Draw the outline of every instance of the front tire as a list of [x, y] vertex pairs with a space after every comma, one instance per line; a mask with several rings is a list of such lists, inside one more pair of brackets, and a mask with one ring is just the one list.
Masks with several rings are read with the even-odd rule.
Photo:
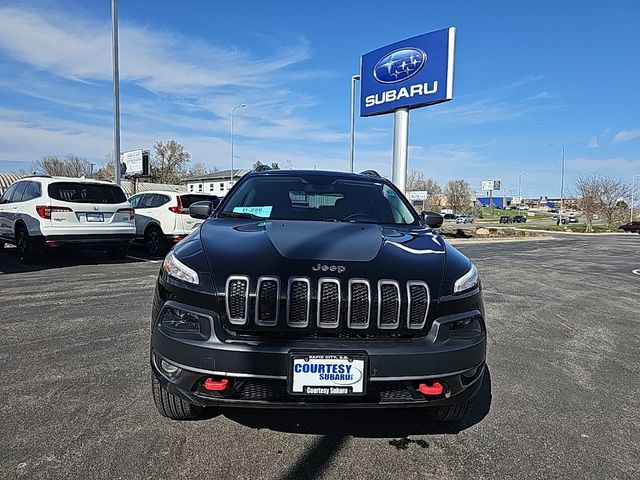
[[190, 420], [197, 419], [203, 411], [202, 407], [194, 405], [167, 391], [166, 389], [152, 372], [152, 390], [154, 402], [159, 413], [163, 416], [173, 420]]
[[164, 256], [167, 250], [167, 244], [166, 239], [163, 233], [159, 228], [155, 227], [150, 227], [145, 234], [145, 245], [147, 250], [149, 254], [155, 257], [159, 257]]
[[433, 408], [428, 413], [429, 418], [432, 420], [442, 422], [454, 422], [462, 420], [470, 411], [472, 402], [471, 400], [466, 400], [456, 404]]

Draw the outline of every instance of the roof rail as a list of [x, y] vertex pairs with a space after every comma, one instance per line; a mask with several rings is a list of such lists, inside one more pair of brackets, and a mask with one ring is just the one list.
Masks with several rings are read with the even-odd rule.
[[259, 172], [263, 171], [272, 170], [272, 169], [269, 165], [261, 164], [262, 165], [258, 165], [253, 171], [255, 172]]
[[379, 174], [379, 173], [374, 170], [367, 170], [360, 172], [360, 175], [370, 176], [371, 177], [378, 178], [382, 178]]

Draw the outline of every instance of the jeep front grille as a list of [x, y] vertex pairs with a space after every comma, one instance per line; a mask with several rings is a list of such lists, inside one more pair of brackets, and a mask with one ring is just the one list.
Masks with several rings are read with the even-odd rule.
[[249, 278], [245, 276], [232, 276], [228, 278], [226, 285], [226, 310], [229, 321], [233, 324], [241, 325], [246, 324], [248, 317], [249, 283]]
[[287, 310], [287, 324], [292, 327], [303, 328], [307, 326], [309, 322], [311, 293], [310, 290], [310, 281], [305, 278], [298, 278], [294, 277], [289, 280]]
[[360, 330], [366, 335], [381, 329], [389, 334], [406, 330], [414, 331], [423, 330], [427, 322], [430, 300], [429, 288], [424, 281], [409, 281], [402, 285], [394, 280], [380, 280], [372, 285], [368, 280], [355, 278], [344, 281], [334, 278], [322, 278], [313, 283], [306, 277], [291, 277], [285, 284], [277, 276], [263, 276], [252, 282], [247, 276], [235, 275], [227, 278], [225, 296], [227, 319], [232, 326], [244, 327], [240, 330], [250, 330], [254, 327], [266, 327], [261, 330], [287, 326], [306, 331], [311, 328], [318, 332], [337, 333]]
[[428, 287], [425, 282], [413, 281], [409, 281], [407, 284], [408, 308], [407, 323], [408, 328], [417, 329], [423, 328], [426, 322], [428, 308], [430, 301], [430, 295]]
[[353, 329], [365, 329], [369, 327], [371, 303], [371, 294], [369, 282], [365, 280], [355, 279], [349, 280], [347, 326]]
[[255, 318], [256, 324], [264, 326], [272, 326], [278, 323], [280, 303], [280, 280], [276, 277], [261, 277], [258, 279], [256, 301], [256, 311]]
[[400, 315], [400, 289], [398, 283], [393, 281], [380, 281], [378, 284], [378, 327], [382, 329], [393, 329], [399, 327]]

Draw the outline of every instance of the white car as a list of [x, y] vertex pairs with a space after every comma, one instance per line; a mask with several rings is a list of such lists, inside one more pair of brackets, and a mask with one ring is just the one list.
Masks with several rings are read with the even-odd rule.
[[0, 198], [0, 249], [8, 242], [17, 245], [18, 259], [23, 263], [34, 261], [38, 253], [43, 253], [49, 249], [72, 246], [105, 250], [111, 258], [123, 258], [135, 234], [134, 212], [120, 186], [108, 182], [79, 178], [40, 176], [34, 176], [21, 179], [10, 186]]
[[216, 207], [220, 200], [217, 196], [204, 194], [195, 194], [183, 192], [157, 191], [146, 191], [130, 196], [129, 201], [135, 210], [136, 239], [143, 242], [148, 252], [153, 256], [163, 256], [169, 248], [180, 241], [204, 221], [189, 216], [189, 207], [192, 203], [200, 201], [212, 201]]

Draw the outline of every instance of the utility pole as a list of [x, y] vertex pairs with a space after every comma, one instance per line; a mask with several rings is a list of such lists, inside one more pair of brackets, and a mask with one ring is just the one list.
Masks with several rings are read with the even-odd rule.
[[120, 116], [119, 93], [119, 71], [118, 48], [118, 10], [117, 0], [112, 0], [111, 4], [112, 24], [112, 57], [113, 79], [113, 102], [114, 124], [114, 152], [115, 174], [115, 183], [120, 185], [121, 181], [120, 156]]

